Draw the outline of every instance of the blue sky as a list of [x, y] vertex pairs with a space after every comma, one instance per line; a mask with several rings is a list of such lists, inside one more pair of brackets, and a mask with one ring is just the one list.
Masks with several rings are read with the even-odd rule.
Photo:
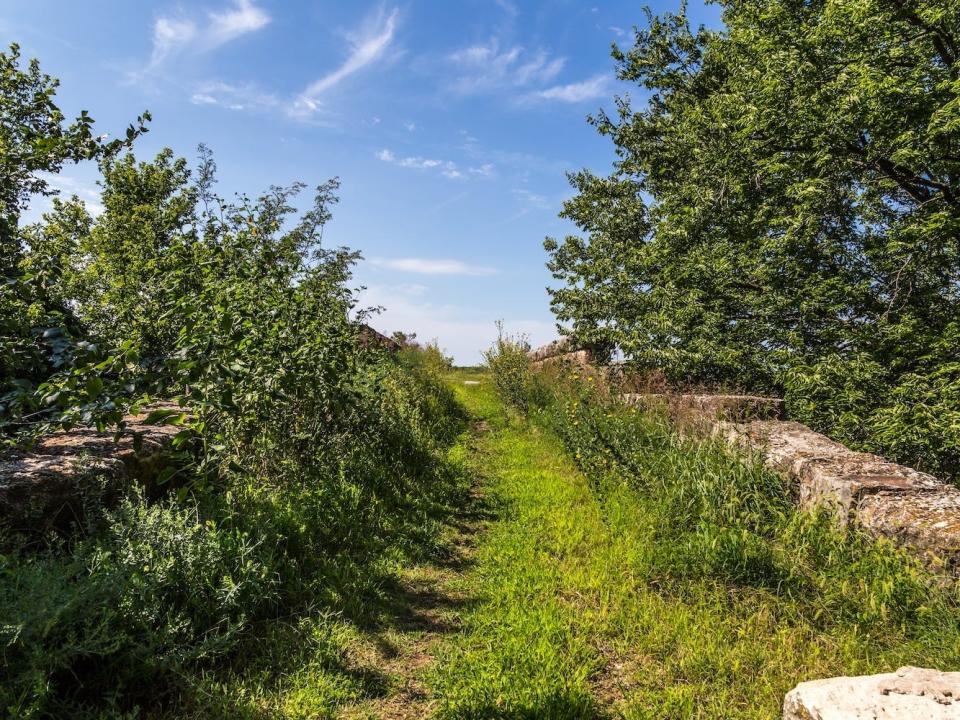
[[[545, 287], [552, 281], [544, 266], [543, 237], [565, 235], [573, 229], [556, 215], [570, 192], [564, 172], [584, 167], [606, 173], [613, 156], [611, 145], [584, 122], [588, 114], [612, 105], [615, 94], [639, 95], [614, 80], [610, 43], [629, 44], [632, 26], [643, 22], [642, 3], [616, 0], [603, 2], [494, 0], [367, 2], [320, 0], [205, 0], [173, 2], [6, 0], [0, 10], [0, 39], [20, 43], [26, 56], [39, 57], [45, 71], [61, 79], [60, 105], [69, 116], [87, 108], [102, 132], [119, 133], [145, 108], [154, 115], [151, 132], [137, 143], [136, 154], [145, 158], [168, 146], [191, 159], [201, 141], [215, 150], [222, 193], [258, 193], [271, 185], [301, 180], [313, 186], [334, 175], [342, 178], [341, 200], [324, 240], [361, 250], [365, 258], [355, 272], [363, 303], [387, 308], [373, 324], [385, 331], [415, 331], [421, 339], [435, 338], [461, 363], [475, 363], [495, 335], [494, 320], [503, 319], [509, 330], [528, 334], [535, 345], [556, 336]], [[96, 208], [95, 168], [68, 167], [57, 182]], [[695, 21], [718, 25], [718, 8], [690, 2]], [[680, 0], [650, 2], [655, 12], [677, 9]]]

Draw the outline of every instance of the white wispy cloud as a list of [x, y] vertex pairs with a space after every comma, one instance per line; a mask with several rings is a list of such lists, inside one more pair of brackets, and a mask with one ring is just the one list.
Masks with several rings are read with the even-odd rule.
[[155, 21], [153, 33], [153, 48], [149, 67], [153, 68], [161, 64], [168, 56], [191, 43], [197, 35], [197, 26], [192, 20], [161, 17]]
[[488, 43], [466, 47], [451, 54], [448, 59], [460, 68], [461, 73], [452, 86], [454, 91], [465, 94], [485, 93], [505, 89], [541, 86], [553, 80], [562, 71], [566, 59], [552, 57], [545, 51], [530, 53], [520, 46], [501, 49], [499, 41], [495, 38]]
[[472, 176], [488, 177], [493, 175], [495, 169], [493, 164], [489, 163], [463, 168], [459, 167], [455, 162], [418, 156], [399, 156], [389, 149], [382, 149], [376, 153], [376, 157], [381, 161], [401, 167], [425, 171], [435, 171], [450, 179], [460, 180]]
[[398, 23], [399, 9], [395, 8], [387, 14], [382, 7], [376, 14], [368, 18], [361, 30], [348, 36], [351, 47], [350, 55], [339, 67], [308, 85], [294, 102], [294, 114], [309, 115], [319, 109], [322, 95], [352, 75], [384, 57], [393, 42]]
[[252, 0], [236, 0], [233, 7], [225, 11], [209, 13], [209, 26], [207, 31], [206, 42], [214, 47], [230, 41], [245, 34], [259, 30], [268, 24], [271, 19], [267, 13], [255, 5]]
[[[216, 106], [234, 110], [276, 109], [297, 120], [315, 122], [326, 112], [322, 99], [323, 95], [351, 75], [386, 56], [396, 32], [399, 12], [396, 8], [388, 14], [382, 9], [368, 17], [359, 30], [346, 34], [351, 46], [349, 57], [335, 70], [308, 85], [303, 91], [294, 96], [281, 97], [252, 85], [234, 85], [217, 81], [210, 81], [196, 85], [190, 99], [194, 104]], [[216, 36], [225, 38], [253, 29], [263, 21], [250, 1], [239, 2], [233, 12], [210, 16], [217, 18]], [[449, 177], [457, 177], [461, 174], [456, 168], [445, 165], [440, 169]], [[371, 127], [381, 123], [378, 116], [363, 122]], [[417, 128], [412, 123], [408, 127], [411, 132]]]
[[496, 274], [497, 270], [491, 267], [471, 264], [455, 259], [445, 259], [415, 258], [409, 257], [407, 258], [373, 258], [369, 261], [373, 266], [390, 270], [426, 275], [456, 275], [479, 276]]
[[544, 100], [552, 100], [571, 103], [575, 103], [602, 98], [608, 96], [610, 92], [609, 79], [606, 75], [598, 75], [580, 82], [553, 86], [535, 93], [535, 97]]
[[132, 79], [138, 78], [145, 72], [155, 70], [169, 58], [183, 52], [207, 52], [244, 35], [261, 29], [271, 21], [271, 17], [251, 0], [234, 0], [230, 6], [222, 10], [208, 12], [204, 23], [188, 16], [160, 16], [154, 23], [152, 40], [153, 44], [150, 62], [144, 70], [132, 75]]
[[485, 163], [476, 167], [470, 167], [469, 171], [471, 174], [485, 177], [489, 177], [494, 174], [495, 166], [491, 163]]
[[550, 206], [548, 198], [545, 196], [531, 191], [524, 188], [514, 188], [511, 193], [525, 202], [527, 205], [537, 209], [545, 209]]
[[395, 289], [399, 294], [410, 297], [419, 297], [424, 295], [429, 291], [429, 287], [416, 283], [408, 283], [395, 286]]
[[575, 103], [601, 98], [609, 95], [610, 81], [606, 75], [597, 75], [582, 81], [565, 84], [556, 82], [565, 65], [565, 59], [541, 50], [532, 53], [519, 46], [501, 48], [500, 42], [495, 38], [488, 43], [469, 46], [453, 53], [447, 58], [458, 70], [458, 74], [449, 86], [453, 91], [462, 94], [474, 94], [504, 92], [512, 95], [521, 104], [537, 101], [553, 101]]
[[265, 92], [251, 85], [237, 85], [216, 81], [209, 81], [197, 85], [189, 100], [195, 105], [212, 105], [238, 111], [253, 109], [269, 109], [278, 107], [283, 104], [281, 100], [271, 93]]
[[465, 177], [464, 173], [460, 170], [454, 162], [416, 156], [398, 157], [391, 151], [387, 149], [382, 149], [375, 155], [379, 160], [405, 168], [409, 168], [421, 170], [436, 170], [446, 177], [453, 179], [461, 179]]

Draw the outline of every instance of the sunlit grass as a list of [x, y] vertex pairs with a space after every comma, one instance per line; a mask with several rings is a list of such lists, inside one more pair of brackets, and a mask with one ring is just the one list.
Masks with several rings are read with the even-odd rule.
[[[464, 636], [449, 644], [433, 678], [442, 717], [779, 718], [783, 695], [798, 682], [819, 677], [887, 671], [905, 663], [954, 668], [960, 663], [960, 622], [955, 591], [938, 583], [906, 555], [886, 545], [839, 535], [824, 521], [796, 511], [781, 481], [710, 443], [681, 440], [659, 419], [599, 406], [589, 411], [603, 414], [605, 441], [590, 444], [602, 429], [581, 409], [578, 422], [589, 427], [560, 441], [549, 428], [578, 421], [574, 415], [542, 413], [531, 422], [510, 414], [495, 399], [492, 382], [466, 387], [460, 373], [451, 382], [473, 416], [490, 428], [474, 460], [501, 515], [482, 541], [478, 566], [464, 581], [482, 601], [466, 614]], [[618, 461], [601, 462], [611, 447], [617, 448]]]

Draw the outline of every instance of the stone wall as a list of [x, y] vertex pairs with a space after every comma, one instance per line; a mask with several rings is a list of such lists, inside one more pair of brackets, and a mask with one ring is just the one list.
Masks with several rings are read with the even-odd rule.
[[367, 324], [360, 324], [359, 342], [362, 347], [380, 347], [390, 352], [397, 352], [401, 347], [399, 343], [395, 340], [382, 334]]
[[841, 527], [857, 527], [876, 537], [884, 537], [919, 554], [934, 569], [960, 574], [960, 489], [927, 474], [869, 453], [857, 452], [799, 423], [781, 419], [784, 405], [780, 399], [745, 395], [665, 394], [625, 394], [620, 397], [625, 404], [649, 408], [662, 408], [675, 420], [708, 432], [795, 481], [801, 507], [809, 509], [826, 508], [832, 513]]
[[797, 422], [772, 420], [755, 420], [744, 422], [721, 420], [713, 423], [713, 432], [733, 446], [760, 457], [763, 463], [795, 480], [798, 485], [801, 506], [808, 508], [825, 507], [831, 511], [840, 525], [858, 527], [877, 537], [885, 537], [918, 553], [935, 569], [947, 569], [955, 573], [960, 567], [960, 490], [928, 474], [891, 462], [873, 454], [854, 451]]
[[[665, 409], [672, 418], [698, 426], [795, 481], [802, 508], [827, 508], [843, 527], [857, 527], [874, 536], [889, 539], [918, 553], [932, 568], [960, 574], [960, 489], [929, 475], [869, 453], [856, 452], [799, 423], [781, 419], [784, 407], [781, 399], [747, 395], [683, 394], [621, 394], [622, 401], [629, 405]], [[535, 368], [562, 361], [589, 367], [592, 359], [587, 351], [577, 349], [565, 338], [529, 352]]]
[[570, 342], [569, 338], [561, 338], [538, 348], [531, 350], [528, 355], [535, 369], [555, 364], [565, 363], [589, 368], [593, 363], [593, 359], [591, 354], [588, 350], [578, 349]]
[[[161, 402], [125, 418], [126, 433], [117, 441], [113, 432], [98, 432], [95, 428], [79, 427], [54, 433], [38, 440], [30, 451], [10, 453], [0, 459], [0, 522], [21, 531], [41, 532], [80, 517], [86, 502], [104, 500], [118, 493], [127, 482], [135, 481], [148, 488], [156, 480], [165, 465], [165, 452], [180, 428], [170, 424], [146, 424], [149, 414], [156, 410], [177, 414], [182, 410], [176, 405]], [[139, 443], [134, 443], [134, 433], [139, 437]]]

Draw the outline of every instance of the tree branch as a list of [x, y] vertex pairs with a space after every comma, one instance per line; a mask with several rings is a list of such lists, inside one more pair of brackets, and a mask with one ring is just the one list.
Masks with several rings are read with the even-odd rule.
[[900, 17], [910, 24], [922, 30], [930, 37], [936, 51], [942, 61], [949, 69], [954, 70], [957, 60], [957, 47], [952, 37], [938, 28], [928, 24], [910, 7], [901, 0], [890, 0], [897, 10]]

